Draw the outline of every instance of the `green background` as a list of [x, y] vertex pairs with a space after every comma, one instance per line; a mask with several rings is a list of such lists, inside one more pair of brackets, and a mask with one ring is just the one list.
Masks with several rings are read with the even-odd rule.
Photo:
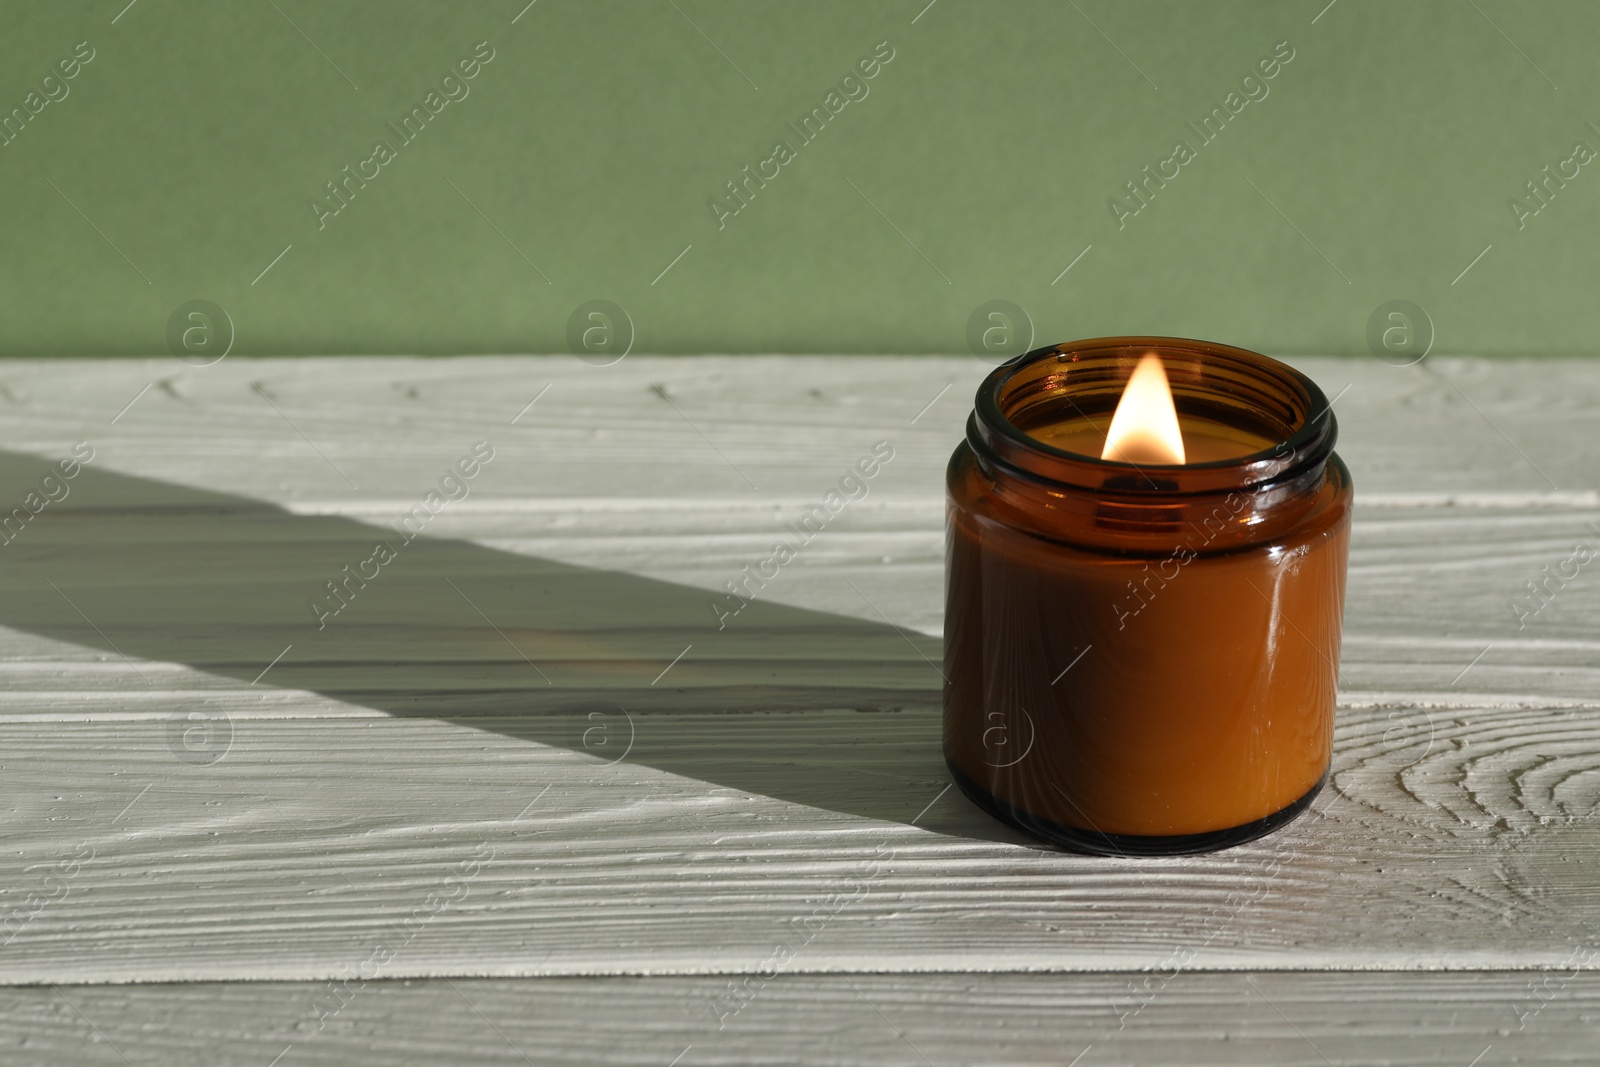
[[[0, 4], [0, 112], [16, 107], [80, 40], [97, 56], [0, 154], [4, 215], [0, 353], [18, 355], [166, 353], [167, 319], [185, 300], [212, 300], [231, 316], [238, 354], [565, 352], [568, 319], [581, 303], [605, 298], [627, 309], [638, 352], [963, 352], [976, 307], [1003, 298], [1027, 310], [1038, 343], [1125, 332], [1197, 336], [1282, 353], [1367, 353], [1367, 320], [1384, 301], [1407, 298], [1428, 310], [1439, 351], [1487, 354], [1600, 351], [1600, 303], [1594, 292], [1600, 163], [1590, 164], [1519, 230], [1507, 201], [1581, 140], [1600, 149], [1599, 3], [1492, 0], [1078, 3], [968, 0], [778, 3], [720, 0], [498, 0], [472, 3], [154, 0]], [[496, 49], [464, 100], [451, 104], [321, 231], [308, 205], [345, 164], [353, 165], [480, 40]], [[706, 202], [778, 140], [881, 40], [895, 49], [893, 61], [722, 230]], [[1282, 40], [1297, 54], [1212, 144], [1201, 147], [1187, 130]], [[1184, 137], [1199, 155], [1120, 231], [1106, 201]]]

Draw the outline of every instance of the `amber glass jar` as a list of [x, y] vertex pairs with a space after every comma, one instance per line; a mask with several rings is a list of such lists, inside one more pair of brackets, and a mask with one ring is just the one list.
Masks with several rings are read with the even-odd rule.
[[[1226, 847], [1269, 833], [1306, 808], [1325, 781], [1331, 757], [1352, 492], [1350, 473], [1333, 451], [1337, 424], [1330, 404], [1313, 381], [1281, 362], [1230, 346], [1172, 338], [1122, 336], [1037, 349], [994, 370], [980, 386], [967, 430], [948, 467], [944, 746], [951, 772], [968, 796], [993, 814], [1055, 845], [1108, 854], [1188, 853]], [[1135, 364], [1149, 352], [1163, 361], [1187, 449], [1186, 464], [1138, 466], [1099, 458], [1107, 426]]]

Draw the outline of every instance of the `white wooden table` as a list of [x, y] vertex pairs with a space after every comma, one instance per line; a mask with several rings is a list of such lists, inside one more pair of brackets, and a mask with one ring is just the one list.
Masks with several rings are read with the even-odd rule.
[[[1581, 542], [1599, 546], [1600, 364], [1441, 358], [1404, 370], [1373, 361], [1299, 360], [1336, 402], [1358, 498], [1333, 780], [1309, 815], [1263, 842], [1198, 858], [1125, 861], [1043, 852], [948, 791], [938, 732], [943, 470], [986, 364], [951, 358], [633, 358], [602, 369], [567, 358], [53, 362], [0, 364], [0, 503], [23, 507], [52, 462], [87, 440], [95, 457], [0, 548], [0, 1063], [184, 1065], [676, 1063], [1399, 1064], [1593, 1063], [1599, 1055], [1600, 564], [1590, 563], [1521, 627], [1507, 604]], [[880, 439], [895, 453], [873, 484], [721, 631], [710, 604]], [[388, 529], [484, 438], [495, 456], [409, 545]], [[308, 603], [381, 540], [399, 549], [322, 629]]]

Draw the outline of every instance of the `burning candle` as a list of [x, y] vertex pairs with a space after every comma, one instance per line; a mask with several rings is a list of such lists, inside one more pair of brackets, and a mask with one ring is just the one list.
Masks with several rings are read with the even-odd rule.
[[1330, 766], [1352, 492], [1350, 474], [1333, 450], [1337, 427], [1331, 407], [1317, 385], [1285, 364], [1239, 348], [1179, 339], [1129, 337], [1086, 341], [1040, 349], [996, 369], [980, 386], [967, 434], [948, 465], [947, 601], [945, 638], [944, 747], [953, 776], [970, 798], [993, 814], [1053, 844], [1110, 855], [1201, 852], [1250, 840], [1287, 823], [1314, 799]]

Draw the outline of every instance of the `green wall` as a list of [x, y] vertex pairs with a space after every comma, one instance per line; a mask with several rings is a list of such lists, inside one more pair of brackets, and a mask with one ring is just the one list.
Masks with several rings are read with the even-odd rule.
[[[638, 352], [963, 352], [975, 308], [997, 299], [1025, 308], [1038, 342], [1133, 331], [1198, 336], [1284, 353], [1366, 353], [1373, 310], [1399, 298], [1427, 309], [1439, 351], [1494, 354], [1600, 352], [1600, 302], [1594, 295], [1600, 171], [1575, 144], [1600, 148], [1600, 5], [1588, 0], [1302, 0], [1268, 3], [922, 0], [765, 3], [745, 0], [499, 0], [468, 3], [148, 0], [0, 4], [0, 115], [19, 107], [0, 150], [4, 219], [0, 354], [164, 354], [175, 308], [202, 299], [226, 309], [239, 353], [566, 352], [574, 310], [596, 299], [626, 308]], [[791, 128], [876, 49], [893, 57], [830, 102], [843, 108], [806, 144]], [[747, 165], [777, 174], [734, 216], [708, 206]], [[1136, 215], [1124, 186], [1148, 166], [1169, 176]], [[323, 187], [347, 166], [373, 176], [340, 206]], [[41, 83], [82, 41], [94, 57], [69, 80]], [[483, 41], [489, 60], [467, 81], [440, 82]], [[1292, 58], [1262, 82], [1241, 83], [1279, 44]], [[1216, 106], [1230, 121], [1208, 144], [1189, 128]], [[429, 120], [408, 144], [391, 129], [416, 104]], [[1551, 167], [1547, 181], [1544, 204], [1525, 189]]]

